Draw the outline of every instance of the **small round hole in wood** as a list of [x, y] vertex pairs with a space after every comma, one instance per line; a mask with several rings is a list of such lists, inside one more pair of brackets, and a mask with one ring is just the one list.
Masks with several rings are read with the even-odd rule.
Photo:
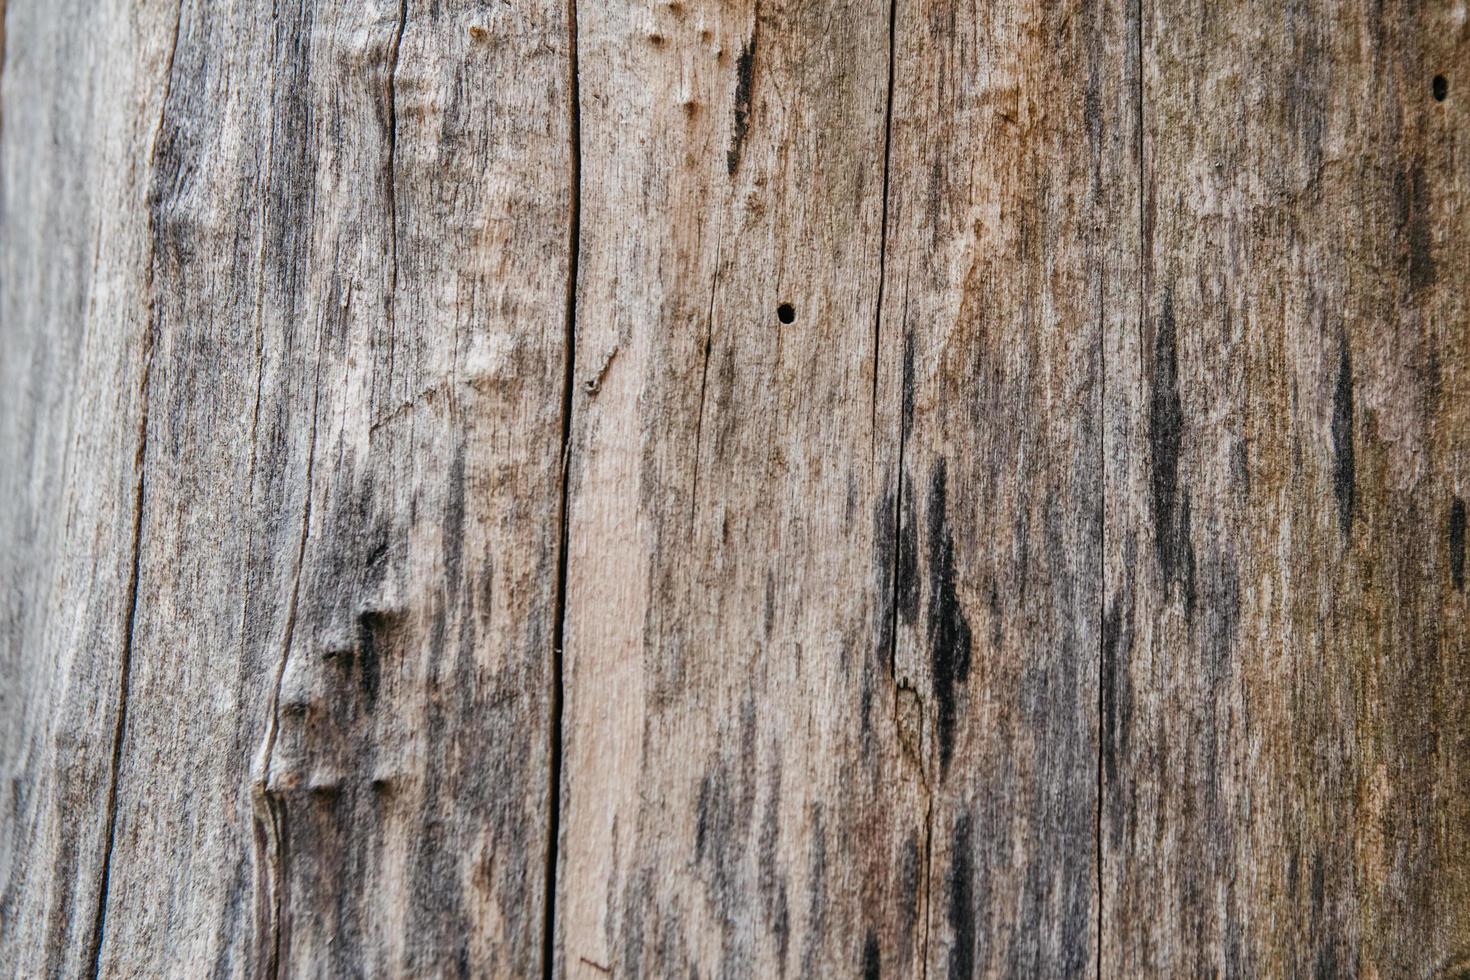
[[1432, 90], [1433, 96], [1436, 101], [1443, 102], [1447, 96], [1448, 83], [1445, 75], [1435, 75], [1432, 81]]
[[777, 317], [782, 324], [791, 324], [795, 319], [795, 310], [793, 305], [789, 303], [781, 303], [777, 309]]

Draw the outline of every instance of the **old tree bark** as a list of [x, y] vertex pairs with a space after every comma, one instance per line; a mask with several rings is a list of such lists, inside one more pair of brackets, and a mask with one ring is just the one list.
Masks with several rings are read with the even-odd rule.
[[0, 0], [0, 972], [17, 976], [1458, 976], [1470, 972], [1470, 649], [1465, 502], [1470, 496], [1470, 22], [1460, 0], [1332, 2], [635, 0]]

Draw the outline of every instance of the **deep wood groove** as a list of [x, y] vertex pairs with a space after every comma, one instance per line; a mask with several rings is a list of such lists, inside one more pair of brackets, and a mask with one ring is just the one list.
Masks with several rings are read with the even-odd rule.
[[274, 675], [267, 727], [252, 785], [257, 868], [256, 873], [263, 880], [268, 901], [267, 921], [257, 925], [266, 935], [265, 978], [273, 980], [279, 976], [287, 941], [285, 919], [289, 905], [289, 841], [286, 810], [271, 786], [271, 770], [280, 720], [282, 684], [292, 654], [299, 614], [301, 582], [312, 520], [313, 477], [315, 467], [319, 409], [320, 376], [318, 371], [317, 393], [311, 408], [311, 429], [304, 478], [304, 502], [282, 644]]
[[[888, 15], [888, 84], [885, 101], [882, 197], [879, 230], [879, 275], [874, 320], [873, 351], [872, 433], [876, 447], [879, 368], [881, 353], [881, 325], [886, 273], [886, 255], [894, 73], [894, 58], [897, 0], [890, 0]], [[903, 425], [900, 413], [897, 455], [895, 469], [895, 498], [892, 521], [892, 532], [894, 543], [889, 594], [886, 598], [888, 608], [886, 613], [890, 627], [887, 644], [889, 677], [897, 685], [897, 631], [900, 564], [900, 548], [897, 543], [901, 534], [903, 483]]]
[[[879, 220], [879, 251], [877, 295], [874, 314], [871, 429], [876, 450], [879, 388], [879, 369], [881, 354], [881, 333], [884, 293], [887, 276], [887, 264], [886, 260], [892, 130], [894, 76], [897, 18], [897, 0], [890, 0], [888, 12], [888, 54], [883, 137], [882, 178], [882, 201]], [[901, 473], [901, 452], [899, 464]]]
[[391, 385], [395, 365], [397, 322], [397, 301], [399, 270], [399, 242], [397, 185], [398, 103], [398, 73], [402, 41], [407, 22], [409, 0], [400, 0], [395, 27], [389, 47], [385, 74], [387, 125], [386, 165], [385, 170], [391, 264], [389, 273], [387, 315], [389, 334], [389, 365], [387, 374]]
[[576, 312], [580, 242], [581, 159], [580, 100], [577, 18], [578, 0], [567, 0], [568, 17], [570, 176], [568, 235], [568, 275], [565, 311], [565, 359], [561, 413], [561, 452], [558, 550], [554, 607], [549, 729], [549, 791], [547, 853], [545, 873], [542, 954], [542, 976], [549, 980], [556, 974], [556, 895], [558, 884], [562, 766], [564, 678], [564, 646], [569, 556], [569, 488], [575, 377]]
[[144, 371], [141, 386], [142, 413], [140, 418], [136, 460], [137, 480], [134, 490], [132, 562], [127, 591], [128, 599], [119, 664], [119, 677], [107, 794], [104, 809], [106, 832], [106, 844], [102, 858], [100, 880], [95, 908], [90, 960], [92, 978], [97, 977], [100, 969], [116, 829], [117, 793], [126, 727], [129, 686], [137, 609], [143, 520], [148, 417], [147, 412], [147, 396], [151, 364], [152, 326], [145, 335]]
[[711, 280], [709, 301], [705, 316], [705, 330], [701, 358], [699, 398], [699, 407], [696, 421], [693, 457], [693, 476], [691, 484], [689, 520], [692, 526], [698, 506], [700, 469], [704, 420], [708, 387], [708, 370], [711, 351], [715, 301], [718, 285], [721, 255], [717, 245], [714, 272]]

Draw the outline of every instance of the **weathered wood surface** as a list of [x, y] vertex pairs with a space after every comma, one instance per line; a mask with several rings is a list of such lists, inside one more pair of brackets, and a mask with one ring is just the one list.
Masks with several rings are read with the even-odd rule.
[[[167, 47], [158, 43], [165, 25], [143, 13], [130, 23], [122, 5], [84, 12], [81, 4], [5, 4], [3, 67], [0, 82], [0, 330], [0, 421], [5, 459], [0, 471], [0, 652], [0, 735], [3, 739], [0, 787], [0, 962], [14, 976], [80, 976], [92, 969], [106, 874], [114, 764], [134, 592], [148, 302], [141, 289], [148, 276], [148, 222], [138, 206], [146, 195], [148, 154], [163, 93]], [[94, 29], [76, 32], [71, 24], [85, 16]]]
[[563, 396], [572, 202], [568, 32], [561, 6], [398, 3], [273, 5], [240, 3], [12, 5], [7, 12], [4, 273], [7, 389], [7, 528], [6, 621], [6, 818], [0, 959], [22, 974], [213, 975], [533, 973], [541, 969], [547, 875]]
[[1123, 975], [1428, 976], [1470, 949], [1470, 649], [1464, 588], [1463, 500], [1470, 489], [1470, 332], [1466, 112], [1470, 42], [1462, 4], [1300, 2], [1277, 9], [1143, 1], [1143, 305], [1139, 329], [1111, 334], [1107, 352], [1107, 594], [1103, 622], [1103, 971]]
[[322, 0], [0, 0], [0, 972], [20, 976], [492, 976], [1453, 975], [1470, 950], [1470, 656], [1465, 581], [1470, 452], [1465, 9], [1453, 3], [929, 2]]
[[883, 155], [889, 54], [887, 12], [880, 4], [690, 6], [580, 5], [578, 21], [582, 197], [570, 475], [563, 786], [555, 948], [568, 976], [681, 974], [836, 975], [856, 973], [865, 955], [886, 974], [918, 973], [924, 947], [920, 915], [924, 812], [918, 771], [905, 759], [897, 732], [881, 576], [888, 574], [891, 501], [885, 504], [873, 386], [884, 186]]
[[1101, 580], [1103, 336], [1132, 328], [1136, 306], [1137, 180], [1130, 153], [1136, 131], [1136, 71], [1124, 8], [1083, 3], [1027, 4], [980, 2], [943, 10], [901, 1], [897, 6], [889, 236], [883, 326], [886, 404], [897, 435], [896, 671], [901, 704], [911, 689], [921, 714], [930, 811], [926, 882], [927, 976], [1075, 976], [1094, 972], [1098, 915], [1096, 858], [1099, 610]]

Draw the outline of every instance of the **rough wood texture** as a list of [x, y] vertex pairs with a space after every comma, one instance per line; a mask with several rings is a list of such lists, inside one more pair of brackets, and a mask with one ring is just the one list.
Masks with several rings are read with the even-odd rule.
[[[123, 698], [134, 580], [147, 320], [148, 223], [142, 210], [167, 58], [164, 23], [145, 9], [130, 17], [125, 4], [3, 4], [5, 45], [0, 70], [0, 356], [0, 657], [0, 947], [0, 963], [15, 976], [81, 976], [92, 968], [106, 878], [115, 746]], [[88, 18], [95, 29], [78, 33], [70, 25]]]
[[1277, 8], [1189, 1], [405, 0], [0, 0], [0, 972], [24, 976], [1456, 976], [1470, 964], [1470, 673], [1466, 588], [1470, 362], [1467, 15], [1461, 4], [1302, 0]]
[[978, 2], [941, 10], [902, 1], [897, 6], [891, 212], [882, 339], [888, 374], [884, 400], [899, 435], [896, 670], [901, 686], [918, 691], [931, 802], [927, 976], [1074, 976], [1092, 972], [1096, 961], [1097, 631], [1101, 584], [1101, 419], [1103, 334], [1131, 328], [1136, 318], [1136, 170], [1128, 164], [1134, 121], [1134, 64], [1123, 10], [1079, 3]]
[[[22, 357], [6, 360], [8, 485], [6, 595], [6, 824], [0, 958], [27, 973], [142, 975], [534, 973], [541, 968], [548, 853], [550, 742], [572, 190], [568, 36], [560, 4], [320, 3], [285, 9], [242, 3], [114, 4], [61, 13], [38, 3], [11, 6], [5, 97], [5, 330]], [[109, 38], [101, 68], [84, 71], [95, 55], [72, 38]]]
[[576, 317], [577, 369], [571, 450], [562, 820], [556, 930], [557, 971], [570, 976], [791, 975], [917, 974], [923, 953], [921, 776], [899, 743], [882, 578], [890, 573], [891, 516], [873, 404], [889, 51], [887, 11], [875, 3], [580, 5], [578, 26], [582, 153], [581, 240]]
[[1140, 329], [1115, 335], [1108, 349], [1107, 599], [1104, 620], [1104, 974], [1426, 977], [1470, 950], [1470, 652], [1463, 587], [1463, 503], [1470, 480], [1470, 333], [1467, 329], [1467, 94], [1470, 41], [1461, 4], [1295, 2], [1282, 11], [1232, 4], [1143, 2], [1144, 311]]

